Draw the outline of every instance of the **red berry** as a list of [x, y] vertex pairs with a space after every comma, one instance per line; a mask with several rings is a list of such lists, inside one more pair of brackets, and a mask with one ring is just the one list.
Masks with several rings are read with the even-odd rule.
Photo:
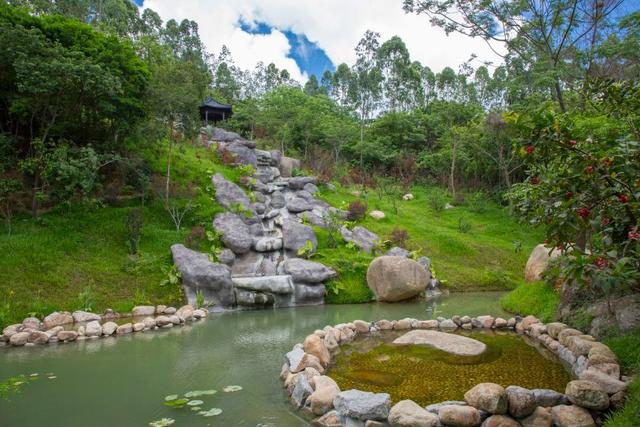
[[640, 232], [638, 232], [638, 226], [634, 227], [628, 233], [628, 239], [631, 240], [639, 240], [640, 238]]
[[567, 199], [571, 199], [573, 197], [573, 193], [571, 192], [567, 192], [565, 195], [565, 196]]
[[540, 183], [540, 179], [536, 176], [535, 176], [530, 179], [531, 184], [536, 185]]
[[610, 219], [606, 217], [604, 217], [601, 219], [601, 223], [604, 227], [605, 226], [609, 225], [610, 221]]
[[585, 172], [588, 174], [589, 174], [593, 173], [594, 169], [595, 168], [591, 165], [589, 165], [585, 168]]
[[607, 267], [608, 263], [608, 262], [605, 258], [601, 257], [598, 257], [594, 262], [595, 265], [600, 268], [604, 268]]
[[627, 196], [623, 194], [618, 196], [618, 199], [620, 203], [627, 203], [629, 200], [628, 196]]
[[612, 159], [608, 158], [607, 158], [603, 160], [603, 165], [608, 168], [612, 165], [613, 161]]
[[577, 210], [578, 214], [578, 215], [583, 218], [587, 218], [590, 214], [590, 210], [588, 208], [584, 207]]
[[575, 140], [569, 140], [569, 145], [573, 146], [577, 145], [577, 141]]
[[531, 145], [530, 145], [525, 148], [525, 149], [527, 153], [528, 154], [530, 155], [534, 153], [535, 149], [535, 147]]

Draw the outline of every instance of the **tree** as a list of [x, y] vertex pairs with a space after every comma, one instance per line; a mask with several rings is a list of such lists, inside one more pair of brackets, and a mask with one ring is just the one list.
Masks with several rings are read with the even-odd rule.
[[376, 107], [381, 95], [381, 88], [382, 76], [376, 62], [379, 45], [379, 40], [380, 34], [372, 31], [368, 30], [358, 44], [356, 48], [356, 62], [353, 68], [353, 82], [354, 102], [360, 118], [360, 165], [362, 177], [362, 184], [364, 188], [364, 136], [365, 124], [369, 119]]
[[[547, 87], [552, 90], [561, 111], [567, 111], [562, 80], [566, 75], [568, 67], [577, 65], [571, 53], [586, 44], [587, 63], [591, 63], [601, 35], [608, 25], [608, 20], [621, 5], [624, 0], [516, 0], [500, 1], [468, 0], [404, 0], [404, 11], [427, 15], [432, 24], [443, 28], [447, 34], [457, 32], [468, 36], [482, 38], [499, 56], [516, 57], [525, 62], [539, 64], [538, 74], [544, 74], [547, 82]], [[507, 47], [507, 54], [502, 54], [497, 47], [500, 43]], [[591, 74], [587, 64], [587, 75]]]
[[307, 95], [312, 96], [314, 96], [322, 93], [323, 92], [321, 87], [318, 83], [317, 77], [316, 76], [312, 74], [307, 81], [304, 86], [304, 91]]

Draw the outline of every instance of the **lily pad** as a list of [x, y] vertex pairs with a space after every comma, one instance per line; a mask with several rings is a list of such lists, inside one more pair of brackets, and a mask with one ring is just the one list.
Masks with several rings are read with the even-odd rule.
[[203, 404], [204, 402], [201, 400], [192, 400], [187, 403], [188, 406], [198, 406]]
[[51, 375], [46, 378], [51, 379], [55, 379], [58, 377], [54, 375]]
[[242, 390], [242, 387], [237, 385], [228, 385], [230, 386], [225, 386], [223, 389], [224, 392], [236, 392]]
[[210, 417], [219, 415], [222, 413], [222, 409], [218, 408], [211, 408], [210, 410], [206, 411], [201, 411], [197, 413], [205, 417]]
[[173, 395], [169, 395], [165, 396], [164, 400], [167, 401], [171, 401], [179, 399], [177, 394], [171, 394]]
[[162, 419], [151, 422], [149, 424], [150, 427], [164, 427], [172, 425], [175, 423], [175, 420], [170, 418], [162, 418]]
[[164, 405], [174, 408], [178, 408], [176, 409], [183, 408], [189, 401], [189, 399], [188, 399], [182, 398], [184, 399], [179, 399], [167, 401], [164, 402]]
[[205, 395], [213, 395], [217, 393], [217, 390], [211, 389], [210, 390], [206, 390], [202, 391], [202, 394]]
[[202, 408], [198, 406], [193, 406], [195, 407], [191, 407], [191, 410], [195, 412], [201, 411], [202, 409]]

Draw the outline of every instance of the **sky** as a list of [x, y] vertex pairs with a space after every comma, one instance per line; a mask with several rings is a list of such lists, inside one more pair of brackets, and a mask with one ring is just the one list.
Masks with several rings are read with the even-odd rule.
[[402, 0], [148, 0], [135, 0], [143, 8], [148, 7], [156, 11], [166, 21], [170, 19], [192, 19], [198, 23], [201, 37], [209, 52], [218, 53], [224, 44], [228, 47], [236, 64], [243, 68], [253, 69], [257, 62], [273, 63], [280, 68], [287, 68], [293, 78], [304, 83], [312, 73], [319, 78], [325, 69], [332, 70], [341, 63], [353, 64], [355, 60], [355, 47], [367, 29], [380, 32], [382, 42], [397, 34], [405, 41], [413, 60], [417, 60], [437, 72], [449, 65], [455, 70], [473, 54], [477, 55], [479, 61], [500, 62], [500, 58], [481, 40], [454, 34], [448, 36], [439, 28], [431, 26], [425, 16], [406, 14], [402, 9]]

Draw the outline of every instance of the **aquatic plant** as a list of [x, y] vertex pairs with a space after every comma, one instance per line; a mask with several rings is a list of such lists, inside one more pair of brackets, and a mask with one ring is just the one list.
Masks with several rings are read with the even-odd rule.
[[162, 419], [150, 422], [149, 425], [151, 427], [164, 427], [172, 425], [175, 423], [175, 420], [170, 418], [162, 418]]
[[231, 385], [229, 386], [225, 386], [223, 389], [224, 392], [236, 392], [242, 390], [242, 387], [240, 386], [235, 385]]
[[219, 415], [223, 412], [222, 409], [218, 408], [211, 408], [210, 410], [206, 411], [202, 411], [198, 412], [198, 414], [206, 417], [216, 416]]

